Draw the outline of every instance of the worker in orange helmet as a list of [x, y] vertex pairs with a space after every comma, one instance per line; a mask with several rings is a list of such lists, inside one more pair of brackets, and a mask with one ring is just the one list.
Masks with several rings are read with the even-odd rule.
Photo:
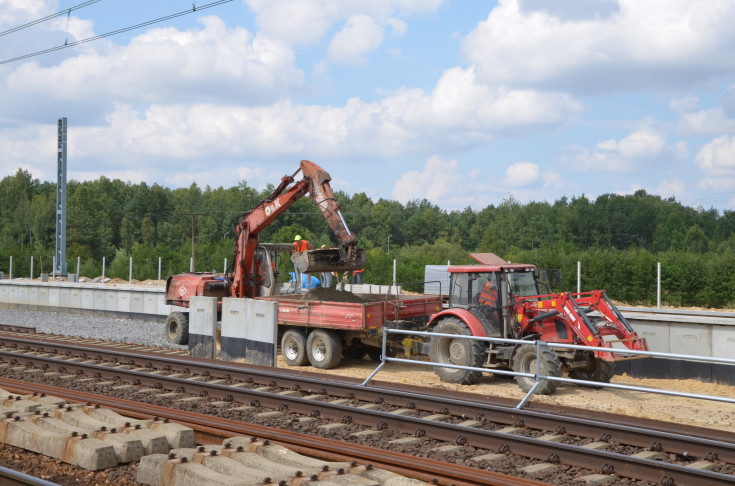
[[[294, 238], [293, 244], [294, 248], [294, 252], [301, 252], [311, 250], [313, 250], [313, 246], [308, 241], [304, 239], [300, 235], [296, 234]], [[311, 274], [306, 272], [306, 284], [305, 288], [308, 289], [310, 288], [311, 280]]]

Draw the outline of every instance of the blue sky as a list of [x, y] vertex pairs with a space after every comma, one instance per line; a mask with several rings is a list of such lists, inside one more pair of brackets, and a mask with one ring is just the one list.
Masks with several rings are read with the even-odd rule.
[[[167, 186], [233, 186], [242, 180], [259, 189], [295, 171], [301, 158], [315, 161], [333, 175], [333, 189], [402, 201], [425, 198], [447, 210], [498, 204], [510, 196], [524, 203], [609, 193], [630, 194], [640, 189], [696, 207], [735, 210], [735, 28], [735, 3], [729, 0], [554, 0], [453, 1], [449, 0], [234, 0], [228, 3], [102, 40], [0, 66], [0, 178], [24, 168], [41, 180], [55, 181], [55, 125], [61, 115], [69, 122], [69, 178], [84, 181], [104, 176]], [[63, 16], [0, 38], [0, 61], [191, 9], [192, 0], [124, 1], [102, 0]], [[82, 0], [0, 0], [0, 32], [80, 4]], [[213, 0], [193, 2], [200, 8]]]

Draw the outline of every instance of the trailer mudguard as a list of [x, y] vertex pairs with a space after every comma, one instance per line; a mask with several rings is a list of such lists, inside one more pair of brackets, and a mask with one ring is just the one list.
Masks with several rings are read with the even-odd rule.
[[428, 325], [428, 329], [432, 329], [443, 317], [450, 316], [456, 317], [462, 320], [469, 328], [473, 336], [478, 337], [488, 337], [486, 330], [479, 319], [468, 310], [461, 308], [451, 308], [433, 315]]

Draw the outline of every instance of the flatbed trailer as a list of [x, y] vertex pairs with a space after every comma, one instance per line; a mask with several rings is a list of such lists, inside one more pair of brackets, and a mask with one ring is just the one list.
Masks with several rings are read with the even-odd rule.
[[[382, 329], [386, 327], [406, 329], [423, 329], [431, 316], [442, 309], [441, 296], [415, 295], [354, 294], [365, 302], [346, 302], [307, 300], [300, 294], [258, 297], [258, 299], [278, 302], [278, 321], [282, 355], [287, 364], [297, 366], [309, 363], [318, 368], [333, 368], [341, 362], [341, 358], [358, 359], [367, 355], [379, 360], [382, 344]], [[398, 342], [388, 342], [388, 348], [396, 350], [401, 346]]]

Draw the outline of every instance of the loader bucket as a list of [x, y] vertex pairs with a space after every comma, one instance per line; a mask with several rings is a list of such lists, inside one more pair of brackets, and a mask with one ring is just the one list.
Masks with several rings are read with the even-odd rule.
[[353, 260], [341, 259], [340, 249], [319, 249], [301, 252], [294, 252], [291, 257], [295, 267], [299, 272], [306, 273], [349, 271], [359, 270], [365, 268], [367, 260], [365, 249], [357, 249]]

